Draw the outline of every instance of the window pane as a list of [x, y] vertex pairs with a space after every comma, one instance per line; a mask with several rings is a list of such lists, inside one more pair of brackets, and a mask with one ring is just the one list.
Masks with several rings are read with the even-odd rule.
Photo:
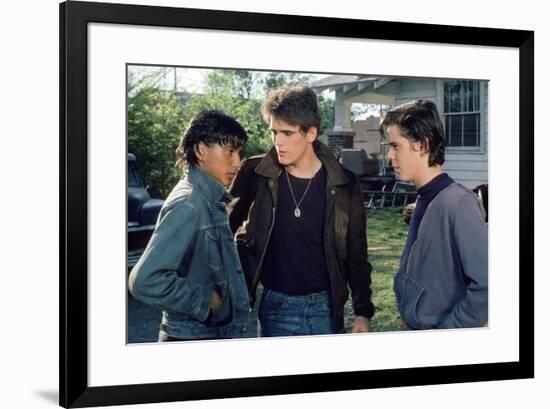
[[448, 134], [449, 142], [449, 146], [462, 146], [462, 115], [455, 115], [449, 117], [450, 121], [450, 131]]
[[468, 81], [461, 81], [461, 91], [460, 89], [461, 94], [461, 98], [462, 104], [461, 103], [462, 111], [468, 111], [467, 106], [467, 93]]
[[451, 129], [450, 116], [445, 115], [447, 116], [444, 117], [445, 123], [445, 146], [450, 146], [450, 139]]
[[474, 91], [475, 95], [474, 102], [474, 110], [479, 111], [480, 109], [480, 82], [476, 81], [474, 83]]
[[135, 173], [135, 171], [132, 166], [129, 166], [128, 169], [128, 186], [137, 186], [139, 185], [137, 176]]
[[463, 128], [464, 136], [464, 146], [479, 146], [479, 114], [470, 114], [468, 115], [464, 115], [464, 130]]
[[474, 110], [475, 110], [474, 95], [474, 83], [473, 81], [469, 81], [468, 84], [468, 102], [467, 111], [470, 112]]
[[450, 96], [450, 112], [461, 112], [462, 105], [461, 102], [461, 95], [460, 90], [461, 86], [459, 81], [453, 81], [451, 82], [450, 83], [450, 88], [449, 92]]
[[449, 93], [450, 85], [448, 81], [445, 81], [444, 84], [444, 112], [450, 112], [450, 97]]

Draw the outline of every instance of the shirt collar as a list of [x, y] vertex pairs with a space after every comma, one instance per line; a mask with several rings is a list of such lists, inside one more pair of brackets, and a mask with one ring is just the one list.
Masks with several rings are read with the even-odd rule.
[[232, 198], [230, 194], [225, 190], [223, 186], [199, 167], [191, 164], [188, 168], [186, 176], [191, 184], [196, 188], [198, 188], [205, 196], [209, 203], [214, 205], [221, 202], [225, 204], [229, 202]]
[[[349, 183], [349, 180], [342, 167], [334, 157], [332, 151], [325, 145], [317, 140], [312, 143], [316, 154], [326, 169], [327, 177], [331, 184], [336, 185], [344, 185]], [[282, 168], [277, 158], [275, 147], [272, 147], [255, 169], [256, 173], [262, 176], [274, 179], [278, 177], [282, 170]]]
[[418, 194], [422, 197], [426, 197], [438, 192], [452, 182], [452, 179], [445, 173], [441, 173], [435, 177], [426, 184], [418, 189]]

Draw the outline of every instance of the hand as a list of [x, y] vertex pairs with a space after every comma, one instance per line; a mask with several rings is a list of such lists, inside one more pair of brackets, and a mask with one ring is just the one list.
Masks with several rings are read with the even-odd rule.
[[352, 333], [357, 333], [368, 332], [369, 330], [369, 321], [366, 317], [362, 316], [357, 316], [355, 319], [352, 329]]
[[220, 295], [215, 291], [213, 291], [212, 294], [210, 305], [210, 309], [213, 310], [214, 310], [218, 309], [221, 305], [222, 301]]

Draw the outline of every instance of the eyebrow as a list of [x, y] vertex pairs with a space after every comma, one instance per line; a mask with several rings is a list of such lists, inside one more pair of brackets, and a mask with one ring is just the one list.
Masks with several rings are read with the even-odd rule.
[[271, 131], [284, 132], [296, 132], [299, 130], [296, 130], [285, 128], [282, 129], [270, 128]]

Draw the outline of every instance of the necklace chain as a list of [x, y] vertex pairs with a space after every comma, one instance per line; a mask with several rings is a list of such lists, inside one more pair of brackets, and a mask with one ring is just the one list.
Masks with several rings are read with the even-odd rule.
[[285, 173], [290, 190], [292, 198], [294, 202], [295, 206], [294, 214], [297, 218], [301, 216], [301, 211], [299, 207], [302, 202], [304, 199], [307, 193], [312, 181], [314, 172], [313, 172], [311, 177], [309, 180], [305, 190], [299, 202], [297, 202], [294, 194], [288, 173], [288, 172], [285, 166]]

